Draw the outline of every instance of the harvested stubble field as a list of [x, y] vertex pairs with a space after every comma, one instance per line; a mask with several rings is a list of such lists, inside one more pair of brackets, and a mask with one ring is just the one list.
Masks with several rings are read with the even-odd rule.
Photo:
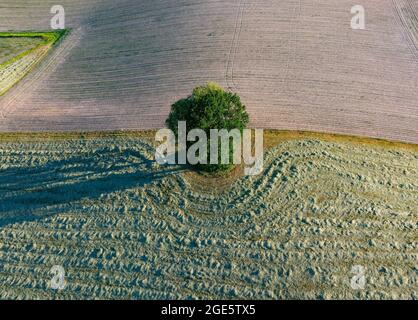
[[[253, 127], [347, 133], [418, 143], [418, 119], [417, 0], [369, 0], [365, 3], [366, 17], [366, 30], [354, 30], [350, 28], [352, 0], [289, 0], [285, 1], [209, 0], [190, 1], [184, 0], [61, 0], [67, 14], [67, 27], [74, 31], [40, 67], [0, 100], [0, 131], [11, 131], [148, 129], [161, 127], [168, 114], [170, 104], [188, 94], [194, 86], [211, 80], [239, 93], [248, 107]], [[44, 30], [49, 28], [52, 0], [2, 0], [0, 15], [0, 30]]]
[[[257, 177], [237, 177], [230, 185], [208, 193], [207, 180], [178, 166], [159, 166], [153, 161], [154, 147], [144, 134], [31, 135], [0, 135], [0, 298], [226, 298], [325, 298], [394, 298], [417, 299], [418, 149], [416, 145], [404, 145], [372, 140], [300, 133], [270, 133], [264, 137], [267, 145], [265, 173]], [[62, 265], [66, 271], [66, 289], [58, 292], [49, 288], [50, 270], [53, 265]], [[365, 266], [367, 282], [364, 290], [357, 291], [350, 288], [351, 268], [355, 265]]]

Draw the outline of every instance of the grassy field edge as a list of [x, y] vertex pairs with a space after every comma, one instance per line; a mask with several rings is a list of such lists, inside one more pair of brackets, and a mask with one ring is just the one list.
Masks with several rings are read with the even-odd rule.
[[64, 36], [68, 34], [69, 30], [65, 29], [51, 32], [6, 32], [0, 33], [0, 38], [9, 37], [36, 37], [44, 39], [44, 41], [33, 48], [25, 51], [19, 54], [11, 59], [4, 62], [0, 65], [0, 69], [6, 68], [14, 63], [39, 50], [40, 50], [44, 47], [47, 49], [36, 59], [35, 59], [33, 64], [29, 67], [27, 71], [20, 75], [10, 83], [10, 84], [0, 91], [0, 97], [5, 94], [18, 83], [30, 73], [43, 58]]
[[[378, 147], [407, 149], [413, 151], [418, 152], [418, 144], [374, 138], [359, 136], [329, 133], [322, 133], [306, 131], [278, 130], [269, 129], [264, 131], [264, 145], [266, 150], [277, 145], [284, 141], [300, 139], [317, 139], [332, 142], [342, 142], [358, 144]], [[156, 130], [122, 130], [118, 131], [114, 131], [68, 132], [17, 132], [13, 133], [5, 132], [0, 132], [0, 142], [9, 142], [25, 140], [35, 140], [90, 139], [99, 138], [122, 137], [134, 137], [150, 139], [154, 138]]]

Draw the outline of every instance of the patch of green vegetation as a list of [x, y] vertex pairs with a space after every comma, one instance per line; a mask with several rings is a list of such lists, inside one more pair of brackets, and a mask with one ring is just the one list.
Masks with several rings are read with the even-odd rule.
[[[216, 129], [220, 130], [224, 129], [228, 131], [238, 129], [241, 133], [245, 129], [249, 122], [249, 116], [246, 111], [246, 107], [242, 104], [240, 98], [237, 94], [226, 91], [218, 85], [214, 83], [208, 83], [207, 85], [195, 88], [190, 96], [184, 99], [178, 101], [172, 105], [170, 114], [165, 124], [178, 136], [178, 126], [180, 121], [185, 121], [187, 133], [194, 129], [200, 129], [204, 131], [209, 138], [211, 129]], [[199, 164], [194, 166], [199, 170], [211, 173], [217, 173], [231, 171], [234, 167], [233, 162], [234, 146], [230, 139], [229, 158], [229, 164], [222, 164], [221, 159], [221, 144], [218, 139], [218, 164]], [[207, 147], [208, 151], [207, 159], [210, 159], [210, 150], [211, 140], [208, 139]]]
[[66, 35], [69, 31], [68, 29], [59, 30], [46, 32], [0, 32], [0, 38], [23, 38], [21, 37], [29, 38], [41, 38], [43, 41], [36, 46], [19, 54], [15, 56], [11, 59], [4, 62], [0, 64], [0, 69], [5, 67], [33, 52], [43, 45], [53, 45]]
[[13, 58], [19, 54], [31, 49], [35, 47], [44, 42], [43, 38], [29, 38], [25, 37], [17, 38], [10, 38], [4, 37], [0, 39], [0, 64], [1, 64]]
[[[0, 80], [0, 97], [4, 94], [12, 87], [28, 74], [33, 68], [47, 53], [54, 45], [68, 33], [68, 30], [56, 30], [58, 31], [40, 32], [0, 32], [0, 38], [7, 48], [3, 54], [4, 59], [0, 64], [0, 70], [2, 70], [2, 74]], [[28, 40], [33, 39], [32, 44], [29, 40], [25, 45], [22, 45], [22, 39]]]

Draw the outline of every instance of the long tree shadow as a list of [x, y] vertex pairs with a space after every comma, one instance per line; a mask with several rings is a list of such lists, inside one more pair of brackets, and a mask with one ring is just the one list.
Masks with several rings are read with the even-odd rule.
[[47, 162], [46, 164], [29, 168], [13, 168], [0, 170], [0, 227], [22, 221], [31, 221], [60, 213], [60, 206], [84, 199], [95, 199], [104, 194], [131, 188], [139, 188], [158, 181], [170, 175], [181, 172], [185, 169], [177, 166], [156, 166], [154, 161], [147, 158], [138, 150], [130, 150], [116, 151], [106, 148], [93, 153], [60, 160]]

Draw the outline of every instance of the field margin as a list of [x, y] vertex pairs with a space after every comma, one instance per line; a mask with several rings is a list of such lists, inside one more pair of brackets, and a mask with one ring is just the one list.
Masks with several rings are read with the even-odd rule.
[[45, 52], [39, 56], [33, 64], [28, 70], [18, 77], [12, 81], [10, 85], [0, 92], [0, 97], [5, 94], [20, 81], [30, 73], [33, 69], [43, 58], [50, 50], [56, 44], [67, 35], [71, 31], [68, 29], [63, 29], [61, 30], [54, 31], [36, 32], [32, 31], [10, 32], [12, 31], [4, 32], [0, 32], [0, 38], [16, 38], [20, 37], [29, 38], [42, 38], [44, 41], [32, 48], [23, 52], [4, 62], [0, 64], [0, 70], [29, 55], [44, 47], [46, 48]]

